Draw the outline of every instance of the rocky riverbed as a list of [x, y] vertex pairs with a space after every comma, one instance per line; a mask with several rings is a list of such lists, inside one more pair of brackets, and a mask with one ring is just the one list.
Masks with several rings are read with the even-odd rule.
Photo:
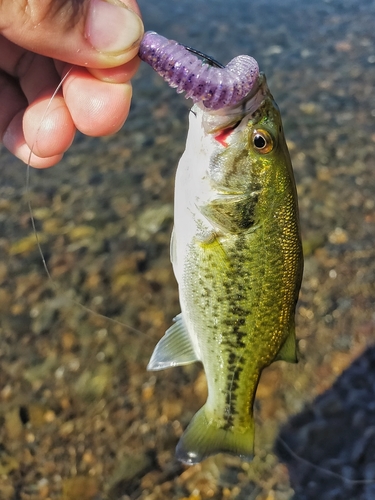
[[[185, 426], [206, 398], [206, 382], [200, 364], [150, 374], [145, 369], [154, 346], [179, 311], [176, 285], [168, 256], [173, 213], [173, 178], [186, 135], [189, 104], [144, 66], [134, 80], [134, 99], [130, 117], [122, 131], [112, 137], [97, 139], [80, 136], [58, 166], [44, 171], [30, 170], [30, 187], [26, 187], [26, 167], [2, 149], [0, 161], [0, 496], [1, 500], [221, 500], [371, 500], [375, 498], [374, 405], [375, 367], [374, 341], [375, 337], [375, 52], [374, 33], [375, 1], [341, 0], [302, 2], [297, 0], [221, 1], [182, 0], [177, 3], [141, 1], [146, 27], [210, 54], [224, 63], [243, 52], [256, 58], [280, 107], [297, 180], [306, 263], [297, 316], [300, 362], [295, 367], [279, 361], [264, 371], [256, 397], [256, 457], [249, 465], [229, 456], [217, 456], [190, 468], [174, 460], [174, 447]], [[30, 223], [29, 199], [50, 278], [47, 274]]]

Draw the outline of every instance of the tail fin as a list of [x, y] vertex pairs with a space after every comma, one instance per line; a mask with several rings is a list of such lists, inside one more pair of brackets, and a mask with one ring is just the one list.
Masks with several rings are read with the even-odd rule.
[[187, 464], [192, 465], [201, 461], [211, 455], [223, 452], [232, 454], [238, 456], [244, 460], [251, 461], [253, 457], [254, 441], [254, 424], [253, 417], [249, 414], [249, 423], [248, 427], [238, 429], [234, 426], [227, 429], [218, 426], [217, 422], [208, 420], [206, 414], [204, 405], [195, 415], [179, 441], [176, 448], [176, 458], [181, 461]]

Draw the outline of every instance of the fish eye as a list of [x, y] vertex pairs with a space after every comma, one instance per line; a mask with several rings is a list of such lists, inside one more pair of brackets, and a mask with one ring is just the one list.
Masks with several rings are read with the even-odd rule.
[[255, 148], [257, 150], [261, 153], [264, 154], [268, 153], [272, 150], [274, 146], [274, 142], [271, 135], [265, 130], [254, 130], [252, 137], [252, 141]]

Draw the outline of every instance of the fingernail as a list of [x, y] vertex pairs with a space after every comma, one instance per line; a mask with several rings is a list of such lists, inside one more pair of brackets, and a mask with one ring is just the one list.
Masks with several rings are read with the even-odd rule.
[[86, 22], [86, 37], [94, 48], [101, 52], [110, 53], [119, 53], [127, 51], [135, 45], [140, 39], [143, 33], [143, 25], [141, 19], [121, 2], [117, 0], [111, 0], [111, 2], [104, 0], [91, 0], [89, 6]]

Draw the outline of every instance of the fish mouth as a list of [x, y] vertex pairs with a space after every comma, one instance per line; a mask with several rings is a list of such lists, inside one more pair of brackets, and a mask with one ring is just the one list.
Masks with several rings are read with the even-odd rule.
[[207, 134], [215, 134], [224, 129], [234, 126], [241, 121], [246, 116], [253, 116], [261, 106], [265, 99], [270, 94], [265, 75], [261, 72], [255, 84], [250, 92], [237, 104], [233, 106], [228, 106], [215, 110], [211, 110], [206, 108], [203, 103], [197, 103], [195, 106], [199, 108], [203, 111], [203, 118], [202, 123], [204, 130]]

